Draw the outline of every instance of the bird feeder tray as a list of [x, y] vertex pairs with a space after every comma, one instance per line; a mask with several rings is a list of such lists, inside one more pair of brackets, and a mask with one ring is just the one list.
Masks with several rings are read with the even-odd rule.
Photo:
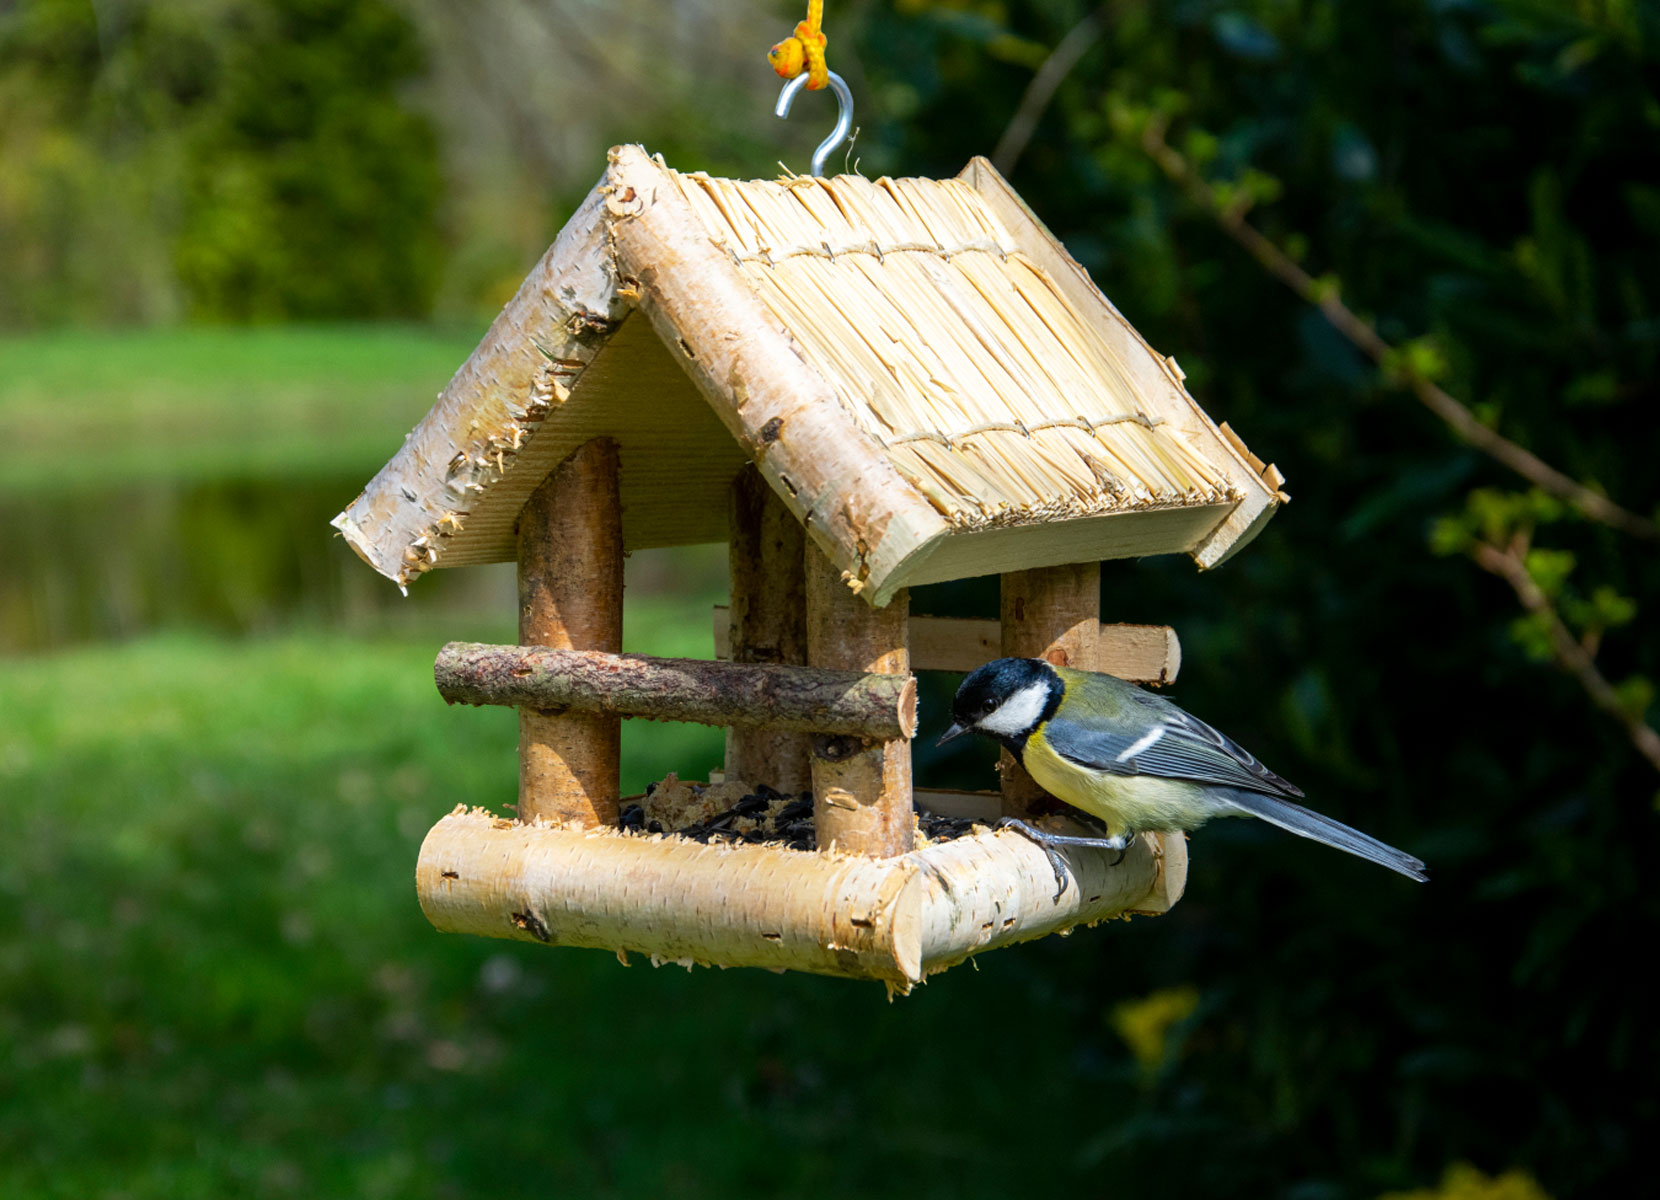
[[1179, 834], [1140, 838], [1115, 866], [1115, 852], [1069, 849], [1065, 858], [1072, 882], [1057, 899], [1055, 875], [1042, 849], [1014, 831], [980, 832], [885, 859], [751, 844], [701, 843], [684, 837], [528, 824], [458, 807], [427, 834], [417, 864], [417, 889], [422, 909], [436, 929], [559, 946], [590, 947], [646, 956], [653, 962], [757, 967], [881, 981], [898, 993], [981, 952], [1116, 917], [1165, 912], [1180, 894], [1186, 866], [1185, 839]]
[[[431, 568], [518, 561], [519, 643], [445, 647], [436, 674], [449, 701], [511, 705], [520, 711], [520, 788], [514, 821], [463, 807], [438, 821], [421, 849], [417, 890], [438, 929], [642, 954], [651, 960], [796, 970], [879, 980], [899, 991], [980, 951], [1121, 915], [1165, 912], [1181, 894], [1186, 840], [1145, 834], [1127, 853], [1068, 847], [1063, 891], [1044, 849], [1005, 829], [918, 844], [916, 810], [1032, 817], [1052, 803], [1006, 755], [998, 794], [940, 793], [914, 787], [909, 743], [917, 731], [915, 670], [964, 670], [1006, 653], [1162, 684], [1176, 677], [1180, 650], [1170, 629], [1100, 622], [1101, 561], [1180, 552], [1212, 568], [1246, 545], [1285, 501], [1280, 474], [1197, 406], [1174, 359], [1155, 353], [994, 170], [978, 158], [956, 179], [801, 178], [746, 182], [673, 171], [637, 147], [616, 148], [602, 179], [398, 452], [334, 523], [361, 558], [404, 589]], [[695, 720], [728, 728], [725, 778], [813, 796], [816, 851], [618, 829], [619, 722], [626, 718]], [[727, 540], [732, 598], [715, 616], [721, 663], [622, 655], [622, 562], [626, 550]], [[995, 621], [910, 616], [910, 586], [997, 573], [1002, 607]]]

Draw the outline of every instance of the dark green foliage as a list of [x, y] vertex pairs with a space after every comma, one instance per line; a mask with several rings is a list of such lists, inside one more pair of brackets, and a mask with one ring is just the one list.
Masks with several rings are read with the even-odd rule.
[[[1062, 87], [1011, 180], [1157, 348], [1178, 355], [1201, 402], [1286, 472], [1295, 501], [1260, 540], [1219, 574], [1197, 577], [1182, 563], [1111, 564], [1102, 571], [1107, 619], [1169, 621], [1182, 632], [1187, 660], [1177, 696], [1308, 791], [1314, 805], [1428, 859], [1433, 882], [1416, 889], [1267, 830], [1216, 826], [1196, 836], [1190, 897], [1167, 922], [1120, 932], [1100, 954], [1047, 961], [1052, 1000], [1041, 1019], [1073, 1022], [1081, 1055], [1119, 1053], [1099, 1014], [1116, 999], [1191, 982], [1203, 997], [1162, 1074], [1135, 1098], [1105, 1095], [1091, 1162], [1125, 1195], [1151, 1194], [1179, 1173], [1181, 1195], [1361, 1196], [1436, 1178], [1450, 1161], [1530, 1169], [1552, 1195], [1603, 1194], [1642, 1176], [1640, 1129], [1660, 1117], [1652, 1096], [1654, 988], [1621, 962], [1660, 933], [1655, 773], [1571, 679], [1539, 660], [1544, 641], [1509, 589], [1458, 554], [1472, 538], [1531, 533], [1527, 566], [1634, 710], [1647, 710], [1660, 663], [1654, 624], [1660, 549], [1587, 522], [1457, 441], [1394, 380], [1405, 369], [1433, 377], [1506, 435], [1646, 517], [1659, 505], [1660, 232], [1650, 159], [1660, 120], [1654, 84], [1660, 19], [1652, 5], [1263, 3], [1108, 6], [1107, 33]], [[870, 48], [901, 40], [871, 83], [914, 98], [904, 121], [865, 123], [866, 164], [918, 173], [952, 172], [993, 143], [1027, 76], [995, 60], [1005, 34], [1053, 45], [1087, 9], [1078, 5], [963, 6], [871, 18]], [[1148, 119], [1169, 120], [1169, 140], [1214, 181], [1251, 192], [1251, 220], [1403, 349], [1391, 371], [1379, 371], [1165, 180], [1139, 142]]]
[[236, 17], [237, 34], [229, 41], [215, 103], [193, 137], [177, 256], [179, 271], [197, 314], [231, 319], [324, 318], [425, 315], [439, 265], [434, 215], [440, 186], [434, 135], [427, 120], [400, 105], [396, 90], [422, 70], [424, 56], [409, 23], [389, 5], [376, 0], [265, 0]]

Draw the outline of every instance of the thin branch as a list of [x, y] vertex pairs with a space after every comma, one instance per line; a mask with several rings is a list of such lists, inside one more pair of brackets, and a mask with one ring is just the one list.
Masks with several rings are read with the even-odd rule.
[[1549, 598], [1528, 573], [1522, 551], [1516, 545], [1504, 550], [1478, 539], [1472, 546], [1471, 555], [1479, 566], [1510, 584], [1523, 608], [1530, 613], [1544, 618], [1547, 626], [1553, 658], [1566, 671], [1575, 678], [1594, 703], [1623, 727], [1636, 749], [1660, 772], [1660, 734], [1622, 703], [1614, 687], [1596, 666], [1591, 653], [1570, 631], [1557, 613]]
[[1143, 148], [1175, 183], [1214, 216], [1219, 225], [1266, 269], [1308, 303], [1317, 306], [1332, 326], [1380, 365], [1397, 370], [1420, 401], [1451, 428], [1456, 436], [1593, 520], [1640, 539], [1660, 539], [1660, 526], [1587, 488], [1481, 422], [1470, 409], [1412, 366], [1368, 322], [1344, 304], [1334, 287], [1313, 278], [1286, 253], [1246, 221], [1243, 206], [1223, 206], [1213, 190], [1182, 155], [1165, 141], [1163, 123], [1150, 120], [1142, 136]]
[[1010, 174], [1027, 147], [1041, 118], [1061, 83], [1105, 31], [1110, 6], [1103, 6], [1088, 14], [1068, 31], [1045, 59], [1029, 84], [1015, 113], [1006, 127], [991, 157], [996, 168], [1005, 175]]

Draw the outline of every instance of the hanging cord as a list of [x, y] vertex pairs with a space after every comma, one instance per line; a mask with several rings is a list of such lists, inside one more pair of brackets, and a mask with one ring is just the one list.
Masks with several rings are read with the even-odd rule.
[[806, 20], [797, 24], [792, 36], [772, 46], [768, 53], [768, 58], [778, 76], [787, 80], [793, 80], [805, 70], [808, 76], [806, 87], [810, 90], [821, 90], [829, 85], [830, 77], [826, 57], [827, 37], [821, 30], [823, 6], [823, 0], [809, 0]]

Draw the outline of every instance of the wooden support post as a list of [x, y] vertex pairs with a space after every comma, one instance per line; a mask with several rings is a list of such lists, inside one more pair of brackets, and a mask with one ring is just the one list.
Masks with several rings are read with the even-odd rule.
[[[806, 664], [805, 539], [803, 528], [752, 464], [739, 474], [731, 490], [729, 517], [730, 577], [730, 660], [737, 663]], [[727, 733], [725, 765], [727, 781], [765, 784], [787, 794], [798, 794], [811, 786], [809, 735], [753, 728], [731, 728]]]
[[[607, 439], [595, 439], [580, 446], [537, 488], [521, 512], [518, 535], [519, 643], [573, 650], [622, 651], [623, 553], [617, 444]], [[614, 825], [618, 819], [620, 719], [613, 715], [520, 709], [519, 817], [525, 821], [541, 818], [587, 826]]]
[[[1100, 563], [1082, 563], [1007, 573], [1001, 577], [1001, 635], [1003, 656], [1043, 658], [1056, 665], [1085, 670], [1098, 670]], [[999, 765], [1004, 814], [1015, 816], [1027, 816], [1054, 803], [1005, 750]]]
[[[907, 853], [913, 846], [911, 748], [908, 741], [869, 742], [843, 736], [813, 735], [811, 765], [815, 819], [819, 847], [881, 857]], [[815, 666], [872, 673], [909, 674], [907, 642], [908, 591], [900, 590], [885, 608], [876, 609], [852, 592], [822, 552], [809, 542], [806, 548], [806, 606], [809, 662]]]

